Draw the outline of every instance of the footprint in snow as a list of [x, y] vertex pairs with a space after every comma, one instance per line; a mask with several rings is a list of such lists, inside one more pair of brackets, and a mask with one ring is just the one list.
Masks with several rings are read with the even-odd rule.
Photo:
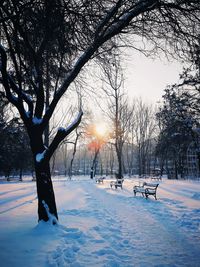
[[83, 232], [76, 228], [64, 228], [62, 234], [62, 239], [61, 241], [62, 245], [58, 245], [60, 246], [48, 256], [48, 266], [53, 267], [67, 267], [72, 266], [76, 267], [81, 266], [76, 260], [80, 250], [83, 245], [86, 241], [87, 238]]

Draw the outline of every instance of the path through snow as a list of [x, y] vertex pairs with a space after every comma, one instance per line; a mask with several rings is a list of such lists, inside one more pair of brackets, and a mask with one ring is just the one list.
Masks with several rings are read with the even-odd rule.
[[125, 180], [123, 189], [110, 189], [108, 180], [98, 186], [93, 180], [79, 180], [65, 181], [55, 180], [54, 184], [58, 207], [60, 224], [57, 228], [41, 223], [34, 229], [34, 224], [36, 204], [34, 183], [8, 184], [1, 184], [0, 205], [0, 229], [1, 234], [0, 247], [1, 254], [0, 259], [3, 267], [34, 266], [46, 267], [85, 266], [125, 267], [138, 266], [142, 267], [159, 266], [187, 266], [196, 267], [200, 265], [200, 182], [174, 181], [165, 180], [160, 183], [158, 190], [158, 202], [151, 197], [147, 200], [139, 196], [134, 198], [132, 190], [133, 186], [138, 181], [129, 179]]

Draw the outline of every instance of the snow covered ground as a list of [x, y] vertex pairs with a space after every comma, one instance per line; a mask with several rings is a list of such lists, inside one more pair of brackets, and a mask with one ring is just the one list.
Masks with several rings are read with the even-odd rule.
[[54, 179], [54, 184], [59, 216], [59, 226], [53, 226], [43, 223], [37, 224], [37, 203], [35, 183], [28, 180], [21, 182], [0, 182], [0, 267], [78, 267], [85, 266], [124, 267], [133, 266], [146, 267], [157, 266], [161, 267], [168, 266], [200, 266], [200, 182], [163, 180], [158, 187], [158, 201], [150, 196], [147, 200], [138, 195], [134, 198], [132, 190], [133, 186], [138, 183], [138, 179], [126, 179], [124, 183], [124, 189], [110, 189], [109, 180], [105, 180], [103, 184], [97, 184], [92, 180], [85, 180], [77, 177], [71, 181], [64, 180], [59, 178]]

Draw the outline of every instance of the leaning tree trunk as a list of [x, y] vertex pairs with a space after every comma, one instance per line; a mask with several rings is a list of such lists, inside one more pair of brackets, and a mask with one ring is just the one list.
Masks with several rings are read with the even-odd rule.
[[49, 162], [44, 160], [44, 161], [35, 163], [36, 181], [37, 186], [38, 204], [38, 212], [39, 220], [50, 221], [54, 224], [55, 224], [58, 218], [56, 205], [53, 187], [50, 171], [50, 166]]

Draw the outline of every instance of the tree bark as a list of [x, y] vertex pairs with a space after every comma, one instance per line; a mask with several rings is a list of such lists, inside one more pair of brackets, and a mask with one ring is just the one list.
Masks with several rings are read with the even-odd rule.
[[92, 164], [91, 171], [91, 178], [92, 180], [94, 176], [95, 178], [96, 172], [97, 162], [97, 158], [99, 154], [100, 150], [100, 148], [96, 148], [98, 149], [95, 149], [95, 152]]
[[41, 220], [46, 221], [50, 221], [54, 224], [56, 224], [56, 220], [58, 220], [57, 210], [56, 205], [53, 187], [50, 171], [50, 166], [49, 162], [44, 160], [44, 161], [39, 163], [37, 162], [35, 163], [36, 179], [37, 188], [38, 202], [38, 220], [41, 221]]
[[123, 178], [122, 171], [122, 149], [119, 149], [122, 147], [119, 148], [118, 146], [120, 145], [116, 145], [116, 151], [118, 162], [118, 174], [117, 175], [119, 179]]
[[70, 164], [69, 171], [69, 179], [71, 180], [72, 179], [72, 175], [73, 165], [74, 160], [77, 149], [77, 146], [78, 140], [81, 134], [77, 132], [77, 129], [76, 132], [76, 136], [74, 144], [73, 152], [72, 157]]
[[[36, 180], [37, 191], [38, 201], [38, 221], [44, 220], [45, 222], [49, 221], [53, 224], [57, 224], [58, 217], [55, 199], [52, 181], [51, 178], [50, 163], [50, 159], [46, 157], [44, 151], [45, 151], [45, 147], [43, 143], [43, 138], [42, 133], [39, 128], [29, 128], [28, 130], [32, 152], [34, 157], [34, 161]], [[44, 157], [40, 159], [37, 158], [37, 155], [43, 152]]]

